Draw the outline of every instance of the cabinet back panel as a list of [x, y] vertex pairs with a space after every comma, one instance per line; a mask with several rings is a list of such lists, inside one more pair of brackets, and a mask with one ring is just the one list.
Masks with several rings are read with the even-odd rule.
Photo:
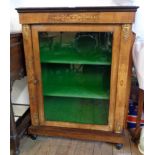
[[89, 124], [106, 125], [108, 124], [108, 117], [109, 105], [108, 101], [99, 100], [95, 99], [90, 99], [74, 98], [54, 97], [44, 97], [44, 106], [45, 120], [48, 121], [52, 121], [69, 122], [85, 124]]

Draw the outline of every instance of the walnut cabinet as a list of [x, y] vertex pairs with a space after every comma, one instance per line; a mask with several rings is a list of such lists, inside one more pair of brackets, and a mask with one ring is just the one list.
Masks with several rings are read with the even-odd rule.
[[29, 133], [34, 135], [55, 136], [61, 136], [66, 137], [110, 142], [115, 143], [123, 143], [124, 139], [124, 131], [127, 111], [130, 86], [131, 60], [131, 51], [134, 37], [131, 28], [132, 24], [134, 20], [137, 7], [130, 6], [126, 7], [88, 7], [66, 8], [17, 8], [22, 29], [24, 45], [28, 83], [30, 101], [31, 121], [32, 123], [29, 129]]

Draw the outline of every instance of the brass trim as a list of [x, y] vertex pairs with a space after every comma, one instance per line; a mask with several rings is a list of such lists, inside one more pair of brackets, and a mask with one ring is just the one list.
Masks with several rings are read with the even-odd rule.
[[33, 119], [35, 124], [38, 125], [39, 122], [38, 117], [39, 116], [38, 113], [34, 113], [33, 115]]
[[115, 133], [121, 133], [121, 129], [120, 124], [116, 122], [115, 131]]
[[131, 27], [130, 24], [123, 24], [122, 27], [123, 34], [124, 40], [127, 40], [128, 39]]
[[28, 39], [29, 35], [29, 31], [28, 33], [29, 29], [29, 25], [23, 25], [23, 35], [25, 39]]

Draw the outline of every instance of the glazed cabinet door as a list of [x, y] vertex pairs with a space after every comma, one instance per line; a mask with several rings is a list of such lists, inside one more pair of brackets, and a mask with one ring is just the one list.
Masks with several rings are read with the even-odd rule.
[[[54, 126], [60, 127], [75, 128], [109, 131], [113, 131], [114, 129], [116, 97], [117, 86], [118, 70], [121, 30], [121, 26], [117, 25], [83, 24], [78, 25], [72, 24], [53, 24], [51, 25], [32, 25], [31, 28], [32, 49], [31, 53], [33, 58], [33, 75], [35, 80], [31, 89], [34, 91], [36, 102], [31, 107], [32, 119], [33, 125]], [[37, 115], [33, 117], [33, 112]]]

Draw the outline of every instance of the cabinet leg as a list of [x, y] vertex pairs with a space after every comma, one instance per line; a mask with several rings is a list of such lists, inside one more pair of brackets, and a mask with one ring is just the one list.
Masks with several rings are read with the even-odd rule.
[[16, 148], [16, 150], [14, 150], [13, 155], [19, 155], [20, 153], [19, 148]]
[[116, 149], [120, 150], [121, 149], [123, 148], [123, 144], [116, 144]]
[[14, 115], [12, 106], [11, 97], [10, 99], [10, 135], [11, 145], [13, 149], [13, 155], [19, 155], [19, 150], [20, 138], [17, 133], [16, 124], [14, 120]]
[[30, 135], [30, 137], [32, 140], [36, 140], [37, 139], [37, 135]]
[[12, 139], [13, 153], [13, 155], [19, 155], [20, 151], [19, 150], [19, 141], [18, 137], [14, 137], [16, 138]]

